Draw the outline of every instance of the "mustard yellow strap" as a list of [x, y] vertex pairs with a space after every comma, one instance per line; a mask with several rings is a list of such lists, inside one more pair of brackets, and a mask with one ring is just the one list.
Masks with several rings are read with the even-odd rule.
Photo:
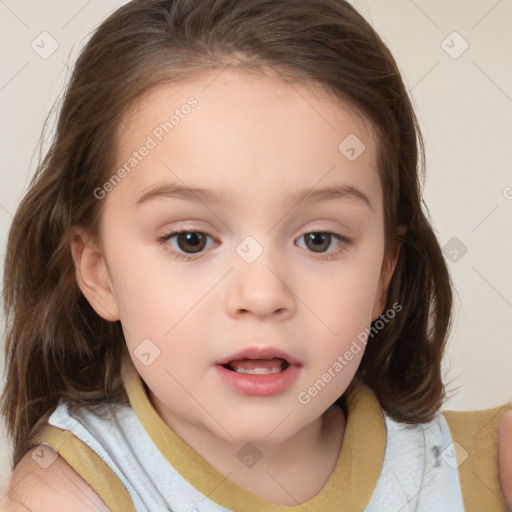
[[465, 512], [507, 512], [503, 497], [499, 479], [498, 464], [498, 426], [502, 415], [508, 410], [512, 410], [512, 404], [506, 404], [499, 407], [477, 411], [447, 411], [443, 412], [451, 433], [457, 464], [463, 502]]
[[36, 437], [35, 442], [39, 444], [44, 443], [48, 445], [61, 455], [66, 461], [91, 487], [100, 497], [112, 512], [135, 512], [135, 508], [127, 490], [115, 474], [103, 460], [86, 444], [69, 431], [63, 430], [51, 425], [46, 425]]
[[204, 459], [166, 424], [153, 406], [144, 387], [143, 381], [131, 362], [124, 367], [123, 380], [129, 399], [134, 411], [157, 448], [178, 473], [202, 494], [212, 501], [226, 509], [243, 512], [352, 512], [364, 510], [371, 499], [380, 475], [385, 452], [386, 438], [386, 426], [381, 406], [372, 390], [359, 382], [347, 398], [347, 421], [343, 441], [336, 465], [324, 486], [315, 496], [300, 504], [285, 506], [273, 503], [239, 486], [221, 473]]

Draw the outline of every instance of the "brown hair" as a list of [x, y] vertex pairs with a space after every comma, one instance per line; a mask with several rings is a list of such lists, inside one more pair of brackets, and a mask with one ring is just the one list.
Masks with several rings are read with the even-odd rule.
[[95, 31], [77, 60], [60, 109], [56, 132], [14, 217], [7, 244], [3, 293], [6, 323], [6, 385], [2, 397], [2, 409], [14, 447], [14, 466], [31, 447], [34, 435], [61, 399], [82, 405], [104, 402], [127, 402], [120, 376], [120, 365], [127, 351], [120, 323], [105, 321], [93, 310], [77, 286], [70, 246], [72, 226], [82, 226], [96, 237], [103, 203], [93, 193], [113, 172], [116, 130], [125, 112], [156, 85], [184, 81], [202, 72], [231, 66], [256, 72], [272, 68], [291, 81], [309, 80], [322, 85], [358, 111], [375, 128], [379, 141], [378, 169], [384, 194], [386, 254], [402, 241], [398, 262], [388, 290], [386, 308], [398, 302], [403, 308], [369, 343], [356, 376], [374, 390], [384, 410], [399, 421], [412, 423], [429, 420], [443, 402], [445, 392], [441, 376], [441, 361], [450, 325], [452, 301], [451, 281], [441, 249], [423, 209], [419, 178], [424, 172], [424, 147], [417, 120], [394, 59], [376, 32], [350, 4], [343, 0], [135, 0], [118, 9]]

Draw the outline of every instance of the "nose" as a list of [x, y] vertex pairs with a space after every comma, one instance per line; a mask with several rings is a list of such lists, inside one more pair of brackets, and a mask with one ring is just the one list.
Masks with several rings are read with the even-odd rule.
[[241, 259], [236, 264], [229, 276], [229, 287], [225, 305], [229, 316], [252, 315], [261, 319], [268, 317], [278, 317], [282, 319], [288, 318], [295, 313], [296, 305], [296, 297], [289, 283], [291, 279], [289, 273], [280, 271], [284, 264], [277, 264], [276, 258], [267, 257], [268, 251], [264, 251], [255, 261], [249, 263]]

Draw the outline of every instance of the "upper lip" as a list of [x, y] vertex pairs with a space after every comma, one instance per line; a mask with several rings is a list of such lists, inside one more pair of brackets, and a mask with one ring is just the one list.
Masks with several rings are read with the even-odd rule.
[[214, 364], [221, 365], [227, 364], [231, 361], [241, 359], [265, 359], [280, 358], [286, 360], [291, 365], [301, 365], [301, 362], [288, 353], [275, 347], [250, 347], [243, 350], [221, 359]]

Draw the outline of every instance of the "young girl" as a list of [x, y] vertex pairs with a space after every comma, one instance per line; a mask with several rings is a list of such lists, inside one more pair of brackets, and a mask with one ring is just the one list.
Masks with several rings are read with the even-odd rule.
[[116, 11], [96, 30], [78, 60], [60, 112], [55, 138], [14, 218], [6, 252], [4, 297], [7, 322], [7, 380], [2, 403], [13, 445], [13, 473], [4, 510], [143, 511], [205, 512], [222, 511], [368, 511], [505, 511], [512, 502], [512, 419], [507, 406], [472, 412], [439, 412], [445, 398], [440, 367], [451, 319], [452, 293], [447, 267], [431, 226], [422, 209], [418, 169], [423, 160], [423, 144], [417, 121], [394, 59], [373, 28], [344, 0], [134, 0]]

